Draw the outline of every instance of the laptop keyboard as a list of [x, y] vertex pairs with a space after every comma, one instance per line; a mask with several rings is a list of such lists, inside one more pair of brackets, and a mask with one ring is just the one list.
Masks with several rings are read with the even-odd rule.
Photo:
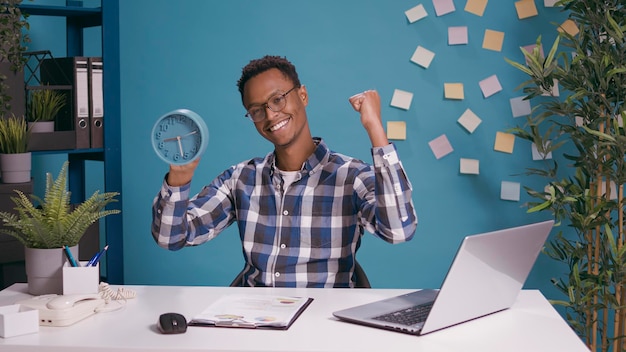
[[418, 323], [424, 322], [428, 314], [431, 309], [434, 302], [430, 302], [425, 304], [424, 304], [402, 309], [394, 312], [388, 313], [372, 318], [373, 319], [378, 320], [410, 326], [414, 325]]

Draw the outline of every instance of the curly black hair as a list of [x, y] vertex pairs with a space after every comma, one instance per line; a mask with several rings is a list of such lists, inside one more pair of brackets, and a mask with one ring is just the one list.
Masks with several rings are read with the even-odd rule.
[[243, 101], [243, 92], [245, 84], [253, 77], [270, 69], [275, 68], [281, 71], [283, 75], [292, 81], [296, 87], [301, 86], [295, 66], [284, 57], [267, 55], [261, 58], [252, 60], [242, 69], [241, 76], [237, 83], [238, 89], [241, 95]]

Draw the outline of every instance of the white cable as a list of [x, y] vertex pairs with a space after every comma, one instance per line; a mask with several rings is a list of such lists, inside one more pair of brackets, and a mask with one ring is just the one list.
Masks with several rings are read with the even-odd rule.
[[[101, 307], [96, 308], [96, 313], [109, 312], [117, 310], [123, 308], [128, 300], [136, 297], [136, 292], [132, 290], [121, 287], [115, 291], [110, 287], [108, 283], [102, 282], [99, 285], [99, 293], [101, 297], [105, 300], [105, 305]], [[117, 303], [116, 307], [109, 307], [111, 301], [115, 301]]]

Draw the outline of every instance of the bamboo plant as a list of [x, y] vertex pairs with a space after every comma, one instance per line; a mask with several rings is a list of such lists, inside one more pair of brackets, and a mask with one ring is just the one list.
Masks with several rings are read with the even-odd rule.
[[0, 212], [0, 222], [4, 226], [0, 228], [0, 232], [13, 237], [29, 248], [59, 248], [66, 245], [70, 247], [77, 245], [89, 226], [101, 218], [110, 215], [120, 213], [118, 209], [104, 209], [108, 205], [116, 200], [117, 192], [109, 192], [101, 193], [97, 190], [87, 199], [83, 202], [74, 206], [70, 204], [70, 193], [67, 189], [67, 170], [69, 163], [65, 161], [57, 178], [53, 179], [50, 173], [46, 173], [46, 186], [44, 200], [32, 194], [30, 198], [20, 191], [15, 189], [17, 196], [11, 198], [15, 205], [16, 214], [7, 212]]
[[[547, 211], [552, 213], [561, 229], [546, 247], [545, 252], [548, 256], [565, 264], [569, 272], [552, 280], [555, 286], [564, 294], [564, 298], [552, 302], [564, 306], [567, 320], [592, 351], [626, 351], [626, 260], [624, 204], [624, 184], [626, 180], [626, 133], [624, 128], [626, 88], [626, 8], [622, 0], [562, 0], [556, 3], [569, 13], [569, 19], [558, 27], [558, 35], [547, 55], [543, 57], [540, 50], [541, 36], [532, 52], [522, 49], [524, 63], [506, 60], [529, 77], [519, 86], [534, 105], [525, 125], [511, 129], [514, 134], [533, 143], [544, 157], [541, 167], [527, 169], [526, 174], [538, 177], [546, 183], [545, 188], [537, 190], [524, 186], [533, 201], [528, 202], [529, 212]], [[560, 97], [554, 94], [557, 83], [561, 88]]]

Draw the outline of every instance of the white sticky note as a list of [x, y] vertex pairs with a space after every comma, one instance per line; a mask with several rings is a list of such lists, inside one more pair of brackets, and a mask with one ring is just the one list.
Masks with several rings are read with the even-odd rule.
[[473, 133], [478, 126], [479, 126], [482, 121], [475, 113], [468, 108], [465, 111], [457, 121], [462, 126], [470, 133]]
[[435, 55], [435, 53], [421, 46], [418, 46], [414, 52], [411, 58], [411, 61], [425, 68], [428, 68], [432, 61]]
[[480, 80], [479, 85], [483, 94], [484, 98], [487, 98], [493, 95], [502, 90], [502, 87], [496, 75], [493, 75], [481, 81]]
[[580, 116], [575, 116], [575, 122], [576, 126], [581, 127], [585, 124], [584, 118]]
[[527, 116], [531, 114], [531, 107], [530, 100], [524, 100], [524, 95], [519, 97], [513, 98], [510, 99], [510, 103], [512, 114], [514, 118], [522, 116]]
[[479, 160], [475, 159], [460, 158], [460, 173], [463, 174], [474, 174], [478, 175], [479, 173]]
[[560, 93], [558, 84], [558, 80], [556, 78], [554, 79], [553, 80], [553, 85], [551, 91], [545, 90], [542, 96], [551, 96], [558, 97]]
[[534, 143], [531, 144], [532, 159], [535, 160], [543, 160], [552, 159], [552, 153], [550, 152], [548, 152], [545, 156], [540, 152], [539, 151], [536, 144]]
[[451, 153], [453, 149], [445, 134], [444, 134], [430, 141], [429, 145], [437, 160]]
[[428, 16], [427, 12], [422, 4], [420, 4], [404, 12], [407, 18], [410, 23], [413, 23]]
[[390, 105], [394, 107], [400, 108], [405, 110], [409, 109], [412, 101], [413, 95], [413, 93], [406, 91], [401, 90], [399, 89], [395, 89], [394, 92]]
[[555, 4], [560, 0], [544, 0], [544, 7], [555, 7]]
[[454, 27], [448, 27], [448, 45], [461, 45], [468, 44], [468, 26], [456, 26]]
[[520, 199], [520, 183], [515, 182], [503, 181], [501, 183], [501, 193], [500, 198], [504, 200], [517, 201], [521, 200]]
[[437, 16], [442, 16], [451, 13], [455, 11], [455, 8], [453, 0], [433, 0], [433, 4]]

